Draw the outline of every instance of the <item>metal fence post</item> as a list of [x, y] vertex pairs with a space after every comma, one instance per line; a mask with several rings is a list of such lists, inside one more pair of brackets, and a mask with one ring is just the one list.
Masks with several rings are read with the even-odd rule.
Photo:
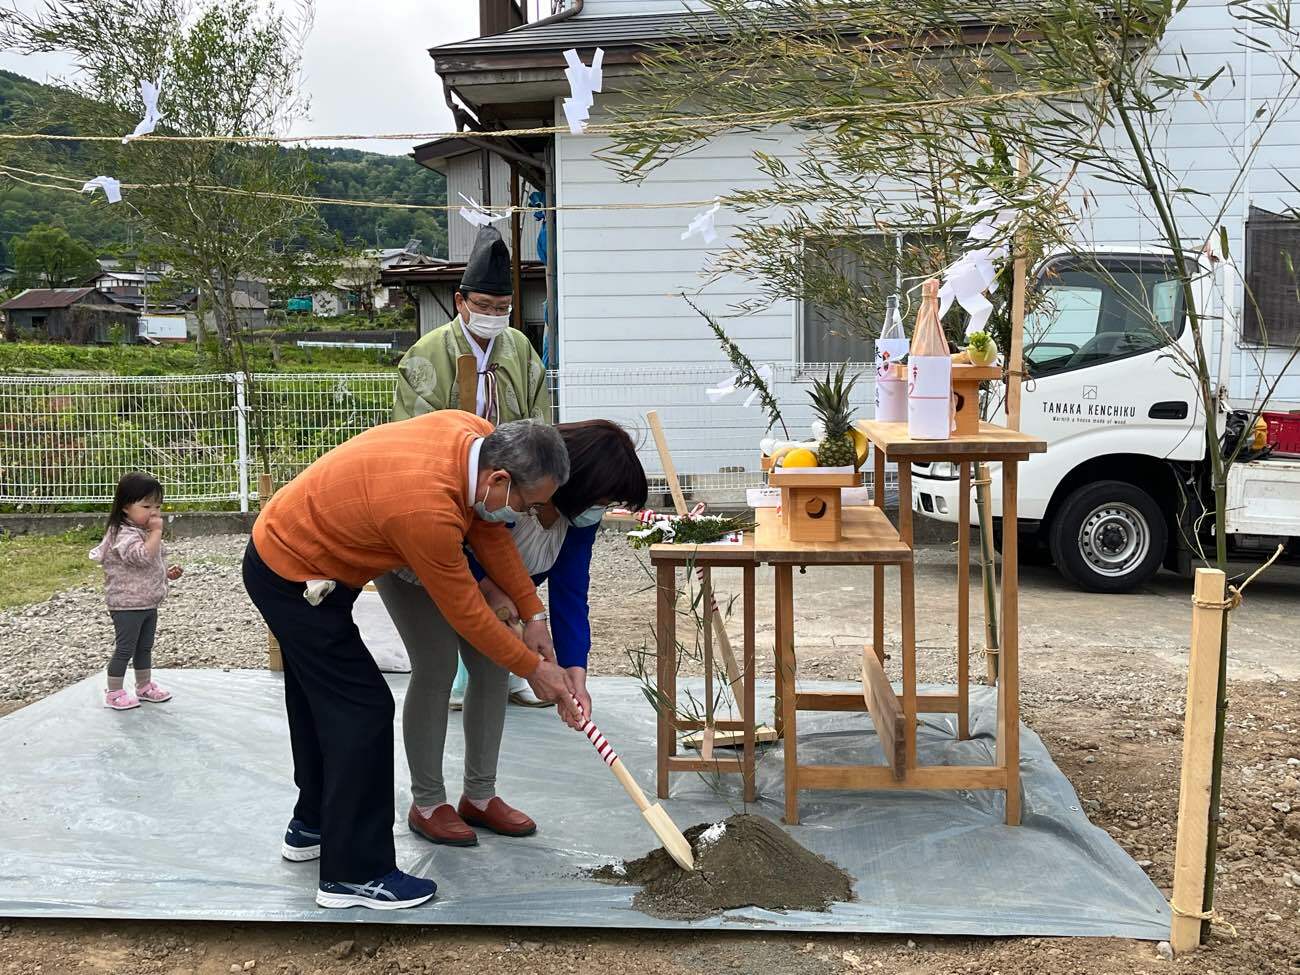
[[248, 513], [250, 506], [249, 459], [246, 394], [245, 386], [246, 378], [241, 372], [233, 374], [235, 393], [237, 448], [238, 487], [241, 513]]

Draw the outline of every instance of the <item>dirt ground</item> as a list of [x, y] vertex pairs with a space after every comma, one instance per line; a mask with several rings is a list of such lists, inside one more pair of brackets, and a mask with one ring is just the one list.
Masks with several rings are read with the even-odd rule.
[[[1021, 939], [639, 934], [600, 931], [284, 924], [0, 921], [0, 974], [104, 973], [215, 974], [252, 970], [287, 975], [410, 973], [433, 975], [555, 975], [604, 971], [675, 975], [735, 972], [750, 975], [826, 975], [861, 972], [1002, 975], [1013, 973], [1300, 973], [1300, 638], [1300, 573], [1282, 568], [1255, 583], [1232, 620], [1227, 752], [1217, 908], [1236, 933], [1217, 926], [1208, 946], [1192, 956], [1165, 962], [1150, 943], [1088, 939]], [[1021, 586], [1023, 715], [1074, 785], [1089, 816], [1133, 856], [1166, 894], [1171, 884], [1187, 639], [1190, 627], [1190, 581], [1164, 574], [1138, 594], [1102, 598], [1073, 591], [1050, 569], [1023, 568]], [[175, 545], [176, 558], [197, 568], [164, 608], [157, 666], [256, 666], [264, 660], [264, 636], [239, 584], [236, 563], [243, 541], [234, 537]], [[89, 614], [99, 597], [91, 586], [1, 616], [0, 715], [102, 667], [98, 630], [66, 637], [68, 610]], [[869, 626], [869, 576], [852, 570], [813, 569], [796, 579], [796, 622], [801, 674], [811, 679], [854, 679]], [[617, 536], [602, 538], [593, 570], [593, 673], [633, 673], [635, 656], [650, 644], [650, 576]], [[943, 548], [922, 551], [917, 575], [921, 679], [952, 680], [954, 558]], [[760, 577], [759, 650], [771, 647], [771, 579]], [[24, 680], [33, 665], [28, 644], [41, 647], [40, 680]], [[735, 583], [722, 574], [716, 584], [723, 595]], [[203, 640], [201, 654], [184, 641]]]

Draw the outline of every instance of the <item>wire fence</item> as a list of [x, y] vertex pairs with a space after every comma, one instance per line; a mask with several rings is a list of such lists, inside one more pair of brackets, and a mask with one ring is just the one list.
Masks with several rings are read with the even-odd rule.
[[[332, 447], [390, 418], [396, 372], [345, 374], [234, 374], [133, 377], [68, 375], [0, 376], [0, 506], [47, 506], [107, 505], [122, 472], [145, 469], [160, 479], [170, 505], [199, 504], [248, 510], [257, 497], [257, 475], [266, 470], [282, 485]], [[646, 431], [645, 412], [656, 409], [664, 424], [678, 474], [688, 495], [707, 501], [741, 499], [745, 488], [763, 485], [757, 442], [767, 434], [765, 417], [756, 402], [746, 407], [744, 390], [713, 404], [704, 391], [733, 375], [726, 365], [644, 368], [580, 367], [549, 374], [556, 422], [604, 417], [622, 423], [634, 433], [654, 494], [666, 491], [659, 456]], [[812, 413], [807, 392], [813, 377], [826, 373], [825, 365], [774, 365], [772, 387], [782, 408], [791, 439], [809, 439]], [[858, 416], [871, 416], [874, 397], [870, 371], [859, 364], [863, 377], [851, 395]], [[779, 426], [771, 435], [785, 438]]]

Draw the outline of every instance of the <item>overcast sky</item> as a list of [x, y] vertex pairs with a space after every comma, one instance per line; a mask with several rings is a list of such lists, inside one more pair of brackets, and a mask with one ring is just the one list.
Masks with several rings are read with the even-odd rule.
[[[299, 131], [351, 133], [406, 132], [444, 130], [453, 127], [427, 48], [477, 35], [478, 0], [316, 0], [315, 26], [304, 54], [305, 87], [311, 98], [311, 120], [296, 127]], [[54, 56], [25, 57], [0, 51], [0, 67], [43, 81], [69, 72], [70, 60]], [[410, 142], [346, 143], [352, 147], [397, 154], [410, 152]], [[29, 10], [37, 7], [39, 0], [19, 0], [18, 7]]]

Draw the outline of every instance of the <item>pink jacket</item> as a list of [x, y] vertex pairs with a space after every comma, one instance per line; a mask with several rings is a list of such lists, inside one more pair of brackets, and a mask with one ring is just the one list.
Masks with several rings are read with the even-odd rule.
[[103, 565], [106, 580], [105, 585], [108, 610], [134, 610], [155, 609], [163, 602], [167, 593], [165, 553], [161, 542], [156, 556], [150, 557], [145, 547], [147, 535], [145, 530], [128, 523], [115, 530], [109, 528], [100, 544], [90, 551], [89, 558]]

